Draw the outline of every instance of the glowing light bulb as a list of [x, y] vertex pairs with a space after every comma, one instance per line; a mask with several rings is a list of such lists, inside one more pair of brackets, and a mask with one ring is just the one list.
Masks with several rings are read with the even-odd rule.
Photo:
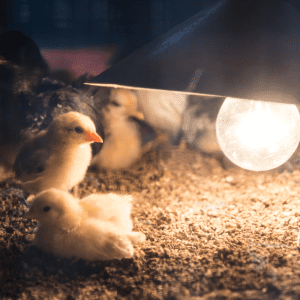
[[263, 171], [272, 169], [278, 167], [289, 159], [295, 151], [298, 146], [300, 139], [300, 116], [297, 107], [292, 104], [259, 101], [255, 100], [245, 100], [230, 98], [226, 98], [218, 114], [216, 125], [217, 138], [220, 146], [226, 156], [234, 163], [242, 168], [254, 171]]

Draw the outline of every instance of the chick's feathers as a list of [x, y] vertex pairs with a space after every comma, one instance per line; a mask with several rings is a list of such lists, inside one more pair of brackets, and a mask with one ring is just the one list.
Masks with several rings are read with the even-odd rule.
[[95, 218], [104, 221], [108, 221], [112, 223], [119, 228], [125, 231], [132, 231], [132, 222], [130, 217], [132, 196], [128, 195], [121, 196], [111, 193], [108, 194], [93, 194], [80, 200], [80, 204], [89, 217]]
[[[128, 199], [115, 195], [116, 197], [109, 196], [105, 206], [104, 201], [105, 195], [93, 195], [96, 197], [87, 197], [81, 201], [66, 192], [55, 189], [51, 189], [41, 193], [35, 198], [29, 211], [24, 217], [36, 219], [39, 223], [38, 230], [35, 237], [35, 244], [46, 252], [50, 252], [61, 257], [69, 258], [74, 257], [92, 261], [93, 260], [102, 260], [128, 258], [133, 256], [133, 250], [132, 241], [136, 238], [137, 242], [143, 242], [145, 238], [142, 233], [129, 231], [122, 225], [124, 221], [117, 222], [114, 218], [121, 217], [121, 214], [125, 214], [126, 224], [130, 218], [130, 211], [117, 210], [114, 215], [113, 208], [120, 203], [122, 207], [126, 207], [128, 203]], [[102, 196], [98, 198], [101, 204], [96, 203], [97, 196]], [[111, 205], [112, 209], [105, 208]], [[123, 199], [126, 204], [121, 204]]]
[[[37, 174], [43, 171], [45, 164], [44, 162], [48, 162], [51, 154], [51, 150], [50, 147], [46, 148], [44, 147], [45, 137], [45, 132], [40, 133], [31, 143], [26, 145], [21, 151], [17, 157], [14, 164], [14, 170], [17, 178], [27, 181], [32, 179], [32, 174]], [[33, 148], [35, 151], [33, 152]]]
[[[70, 112], [65, 114], [60, 115], [53, 120], [48, 129], [40, 133], [23, 147], [20, 152], [15, 161], [14, 168], [17, 177], [21, 182], [24, 188], [30, 193], [35, 194], [39, 192], [53, 187], [58, 188], [63, 190], [67, 190], [71, 188], [82, 180], [90, 162], [91, 158], [91, 148], [89, 144], [85, 139], [86, 132], [90, 132], [96, 135], [95, 125], [90, 118], [79, 113], [75, 112]], [[82, 132], [77, 133], [75, 129], [79, 127]]]
[[[35, 95], [31, 97], [28, 97], [29, 107], [27, 111], [27, 125], [22, 132], [23, 136], [25, 140], [43, 130], [47, 129], [55, 118], [60, 115], [72, 111], [76, 111], [91, 118], [96, 127], [97, 133], [99, 133], [101, 137], [104, 137], [103, 126], [102, 127], [101, 117], [98, 111], [101, 106], [101, 102], [100, 99], [95, 100], [94, 96], [83, 91], [70, 86], [66, 86], [61, 82], [47, 78], [43, 78], [42, 82], [37, 89]], [[98, 153], [102, 146], [102, 144], [95, 143], [92, 146], [94, 154]], [[99, 107], [96, 107], [96, 101]]]
[[107, 194], [93, 194], [80, 200], [80, 204], [89, 217], [94, 218], [103, 221], [107, 221], [113, 224], [120, 230], [125, 231], [128, 239], [134, 244], [140, 244], [144, 243], [145, 239], [145, 235], [140, 232], [132, 232], [133, 225], [131, 220], [130, 215], [132, 204], [132, 196], [128, 195], [119, 195], [111, 193]]
[[37, 246], [47, 252], [52, 253], [60, 257], [67, 258], [71, 258], [73, 257], [88, 260], [88, 261], [117, 259], [128, 258], [132, 257], [134, 251], [132, 245], [128, 239], [124, 238], [122, 234], [118, 233], [109, 223], [102, 222], [98, 220], [88, 220], [83, 227], [81, 227], [74, 231], [67, 234], [63, 229], [44, 226], [39, 228], [35, 238], [35, 242]]
[[144, 116], [137, 108], [137, 98], [134, 92], [124, 89], [112, 89], [111, 92], [109, 102], [102, 110], [102, 118], [104, 127], [104, 131], [106, 139], [101, 150], [92, 160], [92, 165], [100, 169], [109, 169], [113, 170], [127, 168], [135, 162], [141, 157], [144, 137], [151, 136], [152, 139], [156, 137], [154, 130], [143, 121]]

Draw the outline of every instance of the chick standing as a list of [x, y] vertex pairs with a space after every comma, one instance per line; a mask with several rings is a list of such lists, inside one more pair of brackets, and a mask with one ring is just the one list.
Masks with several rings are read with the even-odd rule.
[[[134, 251], [131, 241], [133, 233], [139, 236], [145, 236], [141, 233], [135, 233], [131, 232], [131, 225], [127, 222], [130, 217], [130, 210], [123, 211], [119, 210], [114, 214], [112, 209], [105, 209], [112, 204], [112, 208], [116, 205], [121, 203], [121, 198], [115, 201], [109, 202], [102, 206], [102, 204], [94, 209], [90, 210], [93, 206], [96, 198], [84, 199], [80, 201], [68, 193], [55, 189], [51, 189], [41, 193], [35, 197], [29, 211], [24, 216], [25, 218], [38, 220], [39, 226], [35, 238], [35, 244], [44, 251], [49, 252], [61, 257], [70, 258], [74, 257], [91, 261], [96, 260], [103, 260], [127, 258], [132, 257]], [[118, 217], [120, 211], [125, 216], [126, 222], [121, 221], [122, 226], [116, 223], [113, 217]], [[123, 207], [128, 207], [126, 198]]]
[[68, 112], [68, 113], [60, 115], [54, 119], [47, 130], [40, 133], [22, 148], [14, 164], [14, 170], [17, 177], [26, 191], [32, 194], [36, 194], [42, 191], [52, 188], [56, 188], [67, 191], [82, 180], [90, 163], [92, 154], [90, 144], [94, 142], [103, 142], [102, 139], [96, 132], [95, 126], [89, 117], [76, 112]]
[[143, 139], [141, 131], [141, 125], [148, 136], [156, 136], [155, 131], [148, 125], [142, 121], [144, 118], [143, 114], [137, 110], [137, 99], [134, 93], [125, 89], [112, 89], [109, 102], [102, 110], [102, 114], [105, 137], [105, 142], [101, 150], [93, 159], [91, 165], [95, 166], [96, 168], [114, 170], [126, 168], [133, 164], [142, 155]]
[[[99, 135], [104, 139], [102, 124], [98, 111], [100, 111], [102, 107], [101, 101], [102, 95], [94, 100], [94, 95], [85, 93], [82, 88], [75, 88], [67, 85], [51, 77], [51, 72], [47, 63], [41, 54], [38, 47], [32, 39], [17, 31], [9, 31], [0, 35], [0, 172], [3, 167], [8, 177], [13, 168], [13, 165], [23, 143], [31, 140], [33, 136], [49, 127], [53, 119], [59, 115], [71, 111], [75, 111], [83, 114], [91, 118], [95, 125]], [[101, 148], [101, 143], [93, 143], [92, 146], [94, 156]]]

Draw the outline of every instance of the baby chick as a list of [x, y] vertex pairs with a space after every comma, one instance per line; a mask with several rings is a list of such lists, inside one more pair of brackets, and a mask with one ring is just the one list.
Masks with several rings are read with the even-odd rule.
[[90, 163], [91, 157], [91, 149], [90, 144], [94, 142], [103, 142], [101, 137], [96, 132], [95, 126], [90, 118], [77, 112], [68, 112], [68, 113], [57, 116], [51, 123], [47, 130], [41, 132], [23, 147], [15, 161], [14, 168], [17, 177], [26, 191], [32, 194], [36, 194], [40, 192], [54, 187], [66, 191], [71, 188], [82, 180]]
[[[114, 219], [121, 211], [119, 208], [114, 215], [113, 210], [116, 204], [121, 202], [121, 198], [116, 201], [112, 201], [112, 208], [105, 209], [110, 206], [110, 202], [106, 202], [105, 206], [101, 204], [97, 207], [96, 198], [84, 199], [80, 201], [67, 192], [55, 189], [50, 189], [39, 194], [34, 198], [29, 211], [24, 216], [24, 218], [37, 220], [39, 225], [34, 241], [37, 247], [61, 257], [70, 258], [74, 257], [79, 259], [81, 258], [89, 261], [128, 258], [132, 257], [134, 251], [130, 240], [132, 237], [133, 232], [126, 232], [132, 226], [128, 222], [130, 210], [122, 212], [125, 216], [124, 228], [118, 227]], [[123, 207], [128, 207], [129, 202], [125, 199]], [[136, 234], [143, 235], [142, 233], [134, 233]], [[95, 208], [92, 207], [96, 204]]]
[[[4, 169], [5, 173], [9, 176], [16, 158], [23, 143], [29, 140], [38, 133], [44, 130], [48, 129], [53, 119], [59, 115], [71, 111], [75, 111], [90, 117], [96, 127], [98, 133], [104, 140], [104, 137], [101, 119], [98, 112], [103, 106], [101, 102], [102, 94], [97, 97], [90, 93], [89, 95], [81, 88], [75, 88], [67, 85], [60, 81], [54, 79], [47, 63], [42, 56], [38, 47], [32, 39], [17, 31], [8, 31], [0, 35], [0, 169]], [[102, 143], [92, 143], [93, 156], [100, 151]]]
[[[91, 165], [99, 169], [107, 169], [114, 170], [126, 168], [133, 164], [142, 155], [143, 139], [143, 135], [156, 135], [155, 131], [148, 125], [142, 121], [144, 118], [143, 114], [137, 110], [137, 100], [136, 96], [132, 91], [125, 89], [112, 89], [109, 102], [102, 110], [102, 114], [105, 137], [105, 143], [100, 151], [92, 160]], [[141, 129], [146, 133], [142, 134]]]
[[145, 235], [140, 232], [131, 232], [133, 227], [131, 218], [130, 217], [131, 208], [132, 196], [128, 195], [119, 195], [111, 193], [107, 194], [92, 194], [80, 200], [80, 204], [88, 215], [90, 217], [105, 221], [111, 222], [113, 224], [118, 228], [126, 233], [127, 237], [130, 239], [133, 244], [142, 244], [145, 240]]
[[158, 90], [137, 90], [137, 96], [139, 100], [139, 105], [140, 111], [144, 114], [146, 122], [155, 128], [161, 130], [167, 134], [172, 138], [170, 139], [173, 144], [177, 144], [177, 137], [181, 127], [183, 118], [183, 114], [186, 106], [188, 96], [183, 93], [172, 93], [168, 91]]
[[132, 230], [132, 222], [130, 217], [132, 196], [128, 195], [123, 195], [123, 196], [111, 193], [107, 194], [92, 194], [84, 198], [79, 202], [88, 215], [90, 217], [105, 221], [108, 221], [114, 223], [114, 225], [123, 230], [128, 232]]

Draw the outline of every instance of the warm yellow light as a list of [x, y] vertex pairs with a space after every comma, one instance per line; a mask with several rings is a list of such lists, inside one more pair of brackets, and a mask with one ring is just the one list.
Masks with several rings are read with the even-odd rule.
[[237, 99], [231, 98], [227, 98], [222, 106], [218, 115], [216, 127], [218, 141], [222, 150], [231, 161], [243, 168], [255, 171], [262, 171], [272, 169], [278, 167], [291, 157], [299, 144], [300, 136], [300, 117], [296, 105], [279, 103]]
[[273, 145], [279, 142], [286, 134], [289, 128], [289, 127], [284, 121], [273, 114], [270, 110], [266, 111], [262, 111], [261, 102], [257, 101], [256, 110], [246, 115], [237, 129], [237, 135], [243, 144], [254, 150], [259, 148], [266, 147]]

